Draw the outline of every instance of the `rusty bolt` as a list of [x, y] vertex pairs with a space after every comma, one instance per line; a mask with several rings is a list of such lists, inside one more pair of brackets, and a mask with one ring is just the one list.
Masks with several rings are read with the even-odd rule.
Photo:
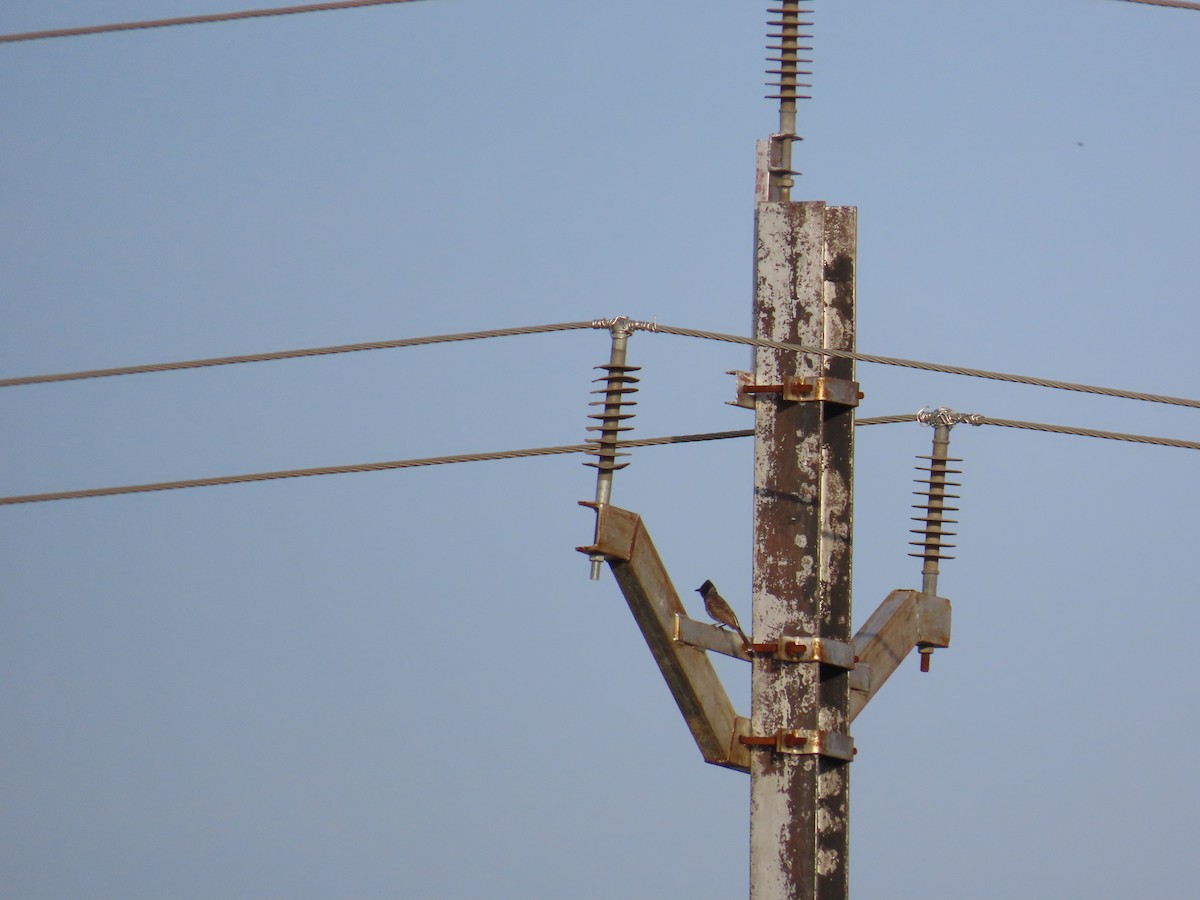
[[773, 746], [775, 743], [775, 738], [772, 736], [763, 736], [739, 735], [739, 743], [746, 746]]

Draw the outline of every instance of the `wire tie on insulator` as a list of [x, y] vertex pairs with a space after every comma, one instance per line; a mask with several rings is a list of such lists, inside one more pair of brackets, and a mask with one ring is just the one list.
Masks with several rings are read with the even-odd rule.
[[592, 328], [609, 330], [611, 332], [615, 329], [631, 334], [636, 331], [658, 332], [657, 320], [649, 321], [637, 320], [622, 316], [616, 316], [605, 319], [595, 319], [589, 324]]

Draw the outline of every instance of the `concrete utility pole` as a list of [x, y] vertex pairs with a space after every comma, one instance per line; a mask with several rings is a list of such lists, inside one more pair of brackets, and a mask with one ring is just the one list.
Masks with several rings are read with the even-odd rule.
[[[853, 486], [853, 409], [858, 401], [852, 361], [760, 347], [756, 352], [754, 381], [760, 386], [802, 382], [808, 393], [759, 394], [756, 405], [754, 490], [753, 631], [757, 641], [780, 641], [789, 636], [843, 647], [851, 643], [851, 570]], [[850, 679], [848, 670], [808, 660], [755, 653], [751, 681], [751, 741], [762, 742], [751, 756], [751, 900], [848, 898], [848, 865]], [[821, 348], [855, 350], [856, 209], [827, 207], [823, 202], [790, 202], [792, 156], [799, 82], [804, 21], [797, 1], [783, 0], [776, 26], [780, 127], [760, 154], [759, 197], [756, 214], [754, 337]]]
[[[753, 632], [756, 642], [781, 642], [785, 637], [837, 646], [851, 642], [851, 559], [853, 455], [853, 405], [858, 399], [851, 361], [763, 348], [756, 351], [756, 385], [794, 385], [795, 401], [787, 393], [757, 395], [754, 488]], [[751, 756], [751, 900], [830, 899], [848, 897], [848, 853], [850, 680], [848, 670], [810, 659], [755, 653], [753, 660], [750, 741], [761, 742]], [[765, 201], [757, 206], [755, 336], [776, 341], [847, 350], [855, 348], [854, 286], [856, 211], [815, 202]]]

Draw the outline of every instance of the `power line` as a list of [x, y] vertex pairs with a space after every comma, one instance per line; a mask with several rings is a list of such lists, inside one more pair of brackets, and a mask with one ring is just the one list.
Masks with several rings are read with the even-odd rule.
[[1123, 0], [1123, 2], [1129, 2], [1164, 7], [1196, 10], [1200, 10], [1200, 3], [1190, 2], [1184, 2], [1184, 0]]
[[190, 369], [376, 350], [418, 346], [461, 341], [562, 331], [595, 327], [592, 321], [583, 321], [510, 328], [352, 344], [173, 362], [160, 363], [52, 374], [0, 379], [0, 388], [37, 384]]
[[[1169, 438], [1107, 431], [1095, 429], [995, 418], [979, 414], [967, 414], [962, 416], [961, 422], [975, 426], [987, 425], [1048, 433], [1060, 434], [1183, 449], [1200, 450], [1200, 442]], [[920, 413], [857, 420], [855, 424], [860, 426], [915, 421], [922, 421]]]
[[860, 362], [901, 367], [944, 374], [951, 374], [1127, 399], [1131, 399], [1200, 409], [1200, 400], [1140, 392], [973, 368], [824, 348], [669, 326], [655, 323], [642, 327], [648, 331], [719, 341], [787, 350], [853, 360]]
[[55, 38], [82, 36], [122, 31], [138, 30], [185, 25], [203, 24], [313, 12], [328, 11], [412, 2], [417, 0], [341, 0], [337, 2], [312, 3], [293, 6], [239, 11], [153, 20], [149, 20], [22, 33], [0, 35], [0, 43], [6, 43]]
[[[966, 414], [959, 421], [975, 426], [987, 425], [1048, 433], [1052, 433], [1183, 449], [1200, 450], [1200, 442], [1186, 440], [1108, 431], [1078, 427], [995, 418], [979, 414]], [[893, 424], [897, 422], [922, 421], [921, 413], [909, 415], [902, 415], [858, 420], [855, 425]]]
[[869, 426], [887, 424], [897, 424], [917, 421], [917, 414], [902, 414], [889, 416], [856, 419], [854, 423], [857, 426]]
[[[595, 447], [589, 443], [477, 453], [349, 465], [300, 469], [93, 489], [0, 497], [0, 505], [12, 505], [216, 486], [315, 476], [381, 471], [438, 465], [592, 452]], [[976, 414], [970, 417], [970, 425], [986, 425], [1185, 449], [1200, 450], [1200, 442], [1057, 425], [992, 418]], [[619, 441], [619, 448], [633, 448], [754, 437], [754, 429], [679, 435]], [[858, 419], [855, 426], [894, 424], [918, 421], [918, 414], [895, 415]]]
[[[114, 487], [5, 497], [0, 497], [0, 506], [164, 491], [197, 487], [206, 487], [303, 477], [380, 471], [427, 466], [578, 453], [585, 453], [595, 449], [590, 443], [549, 447], [476, 453], [361, 464], [300, 469]], [[620, 447], [643, 447], [750, 437], [754, 436], [753, 429], [620, 441]], [[913, 414], [860, 420], [855, 424], [862, 425], [897, 423], [916, 420]]]
[[[382, 349], [391, 349], [451, 342], [584, 329], [609, 328], [613, 320], [595, 320], [549, 324], [301, 349], [253, 354], [0, 379], [0, 388], [69, 381], [289, 359]], [[937, 373], [974, 377], [1035, 386], [1200, 409], [1200, 400], [1184, 398], [929, 362], [801, 345], [633, 320], [630, 325], [638, 330], [754, 346], [760, 346], [844, 358], [866, 363], [895, 366]]]
[[[9, 505], [183, 489], [304, 477], [390, 470], [415, 467], [588, 452], [595, 448], [587, 443], [560, 446], [489, 452], [349, 465], [290, 470], [137, 485], [4, 497], [0, 497], [0, 505]], [[621, 447], [641, 447], [717, 440], [753, 436], [753, 430], [670, 436], [623, 441]]]
[[1095, 438], [1184, 449], [1200, 450], [1200, 442], [1133, 434], [1121, 433], [1074, 427], [994, 418], [981, 416], [979, 424], [1042, 432]]

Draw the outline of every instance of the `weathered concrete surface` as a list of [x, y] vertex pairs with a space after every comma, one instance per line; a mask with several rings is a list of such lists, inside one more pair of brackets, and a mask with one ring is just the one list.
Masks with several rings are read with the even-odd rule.
[[[753, 634], [756, 642], [774, 641], [782, 634], [818, 636], [848, 642], [851, 638], [850, 572], [853, 493], [853, 408], [822, 402], [787, 402], [770, 395], [759, 395], [756, 406], [754, 609]], [[779, 753], [770, 748], [755, 748], [751, 756], [751, 897], [755, 900], [847, 898], [849, 764], [828, 757]], [[756, 222], [755, 336], [785, 342], [847, 350], [855, 349], [854, 287], [856, 209], [831, 208], [822, 203], [761, 202]], [[751, 734], [770, 735], [781, 729], [821, 730], [845, 734], [849, 729], [849, 678], [843, 669], [756, 657], [753, 664]], [[756, 383], [774, 384], [794, 375], [854, 378], [853, 363], [813, 354], [761, 349], [756, 351]]]

